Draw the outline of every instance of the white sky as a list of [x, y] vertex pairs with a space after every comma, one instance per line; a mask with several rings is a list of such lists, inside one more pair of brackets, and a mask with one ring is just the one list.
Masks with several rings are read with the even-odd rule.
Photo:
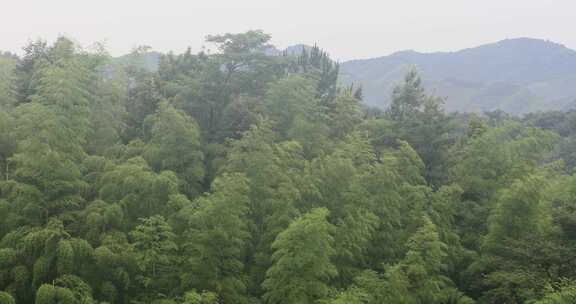
[[103, 41], [111, 54], [120, 55], [128, 52], [137, 45], [150, 45], [156, 50], [181, 52], [189, 45], [196, 51], [201, 49], [205, 35], [259, 29], [273, 35], [273, 44], [283, 47], [299, 43], [312, 44], [317, 43], [335, 58], [341, 60], [381, 56], [396, 51], [410, 49], [421, 51], [451, 51], [509, 38], [526, 37], [548, 39], [576, 49], [576, 0], [355, 0], [351, 1], [331, 0], [152, 0], [14, 0], [2, 2], [0, 14], [0, 50], [19, 51], [31, 39], [42, 38], [51, 40], [63, 33], [84, 45]]

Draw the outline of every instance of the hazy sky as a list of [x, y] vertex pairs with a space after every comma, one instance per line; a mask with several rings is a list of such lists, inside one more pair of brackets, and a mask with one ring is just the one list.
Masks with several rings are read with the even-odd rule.
[[155, 50], [180, 52], [190, 45], [195, 50], [201, 49], [205, 35], [229, 32], [240, 32], [251, 29], [262, 29], [273, 36], [273, 43], [281, 47], [299, 43], [312, 44], [316, 43], [328, 51], [335, 58], [341, 60], [386, 55], [398, 50], [413, 49], [420, 51], [450, 51], [513, 37], [530, 37], [548, 39], [576, 49], [576, 0], [356, 0], [350, 1], [298, 0], [114, 0], [21, 0], [2, 3], [0, 17], [0, 50], [18, 51], [31, 39], [41, 38], [52, 40], [62, 33], [87, 46], [95, 41], [104, 42], [111, 54], [116, 55], [125, 53], [138, 45], [151, 45]]

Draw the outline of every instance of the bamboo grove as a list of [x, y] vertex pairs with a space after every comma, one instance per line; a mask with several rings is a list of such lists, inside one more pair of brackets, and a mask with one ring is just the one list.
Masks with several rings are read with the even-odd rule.
[[157, 68], [147, 68], [145, 47], [119, 59], [110, 57], [102, 47], [83, 48], [64, 36], [53, 43], [38, 41], [25, 46], [23, 55], [0, 54], [0, 304], [77, 304], [107, 303], [204, 304], [268, 303], [273, 304], [369, 304], [576, 303], [576, 176], [571, 174], [576, 163], [576, 112], [537, 113], [515, 118], [498, 111], [484, 114], [444, 113], [441, 99], [426, 91], [416, 70], [411, 70], [393, 92], [392, 103], [385, 111], [362, 106], [362, 87], [340, 85], [338, 64], [316, 46], [295, 54], [268, 54], [270, 36], [258, 30], [244, 33], [208, 36], [206, 41], [218, 51], [162, 55]]

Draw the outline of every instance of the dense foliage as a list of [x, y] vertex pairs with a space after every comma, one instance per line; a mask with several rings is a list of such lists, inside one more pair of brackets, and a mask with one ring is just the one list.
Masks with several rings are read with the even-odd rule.
[[270, 36], [259, 31], [207, 37], [218, 52], [163, 55], [157, 70], [146, 68], [146, 48], [139, 48], [121, 60], [113, 60], [103, 49], [87, 50], [62, 37], [52, 44], [40, 41], [28, 44], [22, 57], [0, 54], [0, 304], [24, 303], [79, 304], [101, 303], [214, 304], [258, 303], [281, 304], [364, 304], [574, 303], [576, 296], [576, 178], [571, 171], [576, 165], [576, 115], [572, 113], [536, 113], [518, 119], [497, 111], [480, 115], [444, 113], [443, 100], [424, 91], [418, 73], [412, 70], [394, 90], [390, 107], [385, 112], [363, 107], [361, 88], [339, 86], [338, 65], [316, 46], [299, 54], [268, 54]]

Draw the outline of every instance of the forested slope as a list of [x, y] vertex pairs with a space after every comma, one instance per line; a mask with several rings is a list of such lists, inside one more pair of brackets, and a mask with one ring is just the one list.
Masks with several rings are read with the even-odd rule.
[[410, 71], [392, 93], [390, 107], [384, 112], [362, 108], [360, 88], [338, 86], [338, 65], [317, 47], [297, 55], [267, 56], [269, 36], [257, 30], [244, 33], [209, 36], [206, 40], [219, 48], [216, 54], [165, 54], [154, 72], [143, 67], [143, 48], [118, 61], [101, 50], [86, 50], [63, 37], [53, 43], [35, 42], [27, 46], [23, 57], [1, 56], [0, 66], [0, 303], [74, 304], [101, 303], [213, 304], [258, 303], [284, 304], [425, 303], [574, 303], [576, 296], [576, 177], [572, 175], [575, 113], [541, 113], [517, 119], [496, 111], [482, 116], [445, 114], [442, 99], [426, 92], [416, 71]]
[[390, 93], [406, 72], [414, 66], [420, 71], [426, 87], [442, 97], [447, 97], [446, 106], [447, 111], [474, 112], [501, 110], [514, 114], [524, 114], [536, 111], [565, 110], [574, 109], [576, 98], [576, 51], [559, 44], [539, 39], [515, 38], [453, 52], [444, 52], [424, 53], [413, 51], [403, 51], [381, 57], [347, 61], [342, 63], [341, 73], [343, 82], [361, 84], [365, 92], [367, 104], [383, 108], [391, 103]]

